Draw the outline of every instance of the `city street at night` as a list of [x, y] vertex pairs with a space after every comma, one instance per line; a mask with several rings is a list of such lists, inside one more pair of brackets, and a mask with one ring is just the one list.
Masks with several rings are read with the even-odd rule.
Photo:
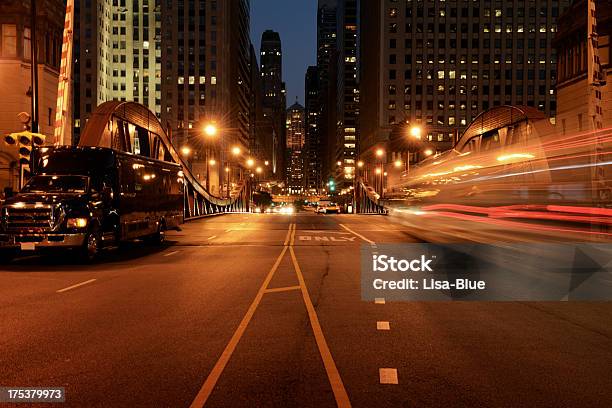
[[61, 252], [43, 256], [22, 256], [2, 268], [0, 275], [0, 383], [14, 386], [65, 387], [66, 406], [108, 407], [295, 406], [412, 406], [612, 406], [612, 326], [612, 305], [608, 302], [366, 302], [361, 299], [360, 248], [385, 243], [408, 243], [422, 240], [394, 218], [376, 215], [317, 215], [309, 211], [292, 215], [239, 213], [201, 219], [183, 224], [180, 231], [168, 231], [164, 245], [151, 247], [137, 241], [104, 253], [94, 264], [84, 265]]

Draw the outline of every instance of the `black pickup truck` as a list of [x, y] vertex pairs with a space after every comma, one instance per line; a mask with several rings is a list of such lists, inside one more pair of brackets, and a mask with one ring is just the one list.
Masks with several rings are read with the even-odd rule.
[[77, 251], [87, 260], [94, 259], [102, 248], [116, 246], [123, 240], [142, 239], [151, 242], [162, 242], [166, 229], [175, 229], [183, 222], [184, 184], [183, 174], [180, 165], [104, 148], [94, 147], [44, 147], [35, 151], [33, 158], [33, 175], [20, 192], [6, 200], [0, 208], [0, 256], [7, 259], [24, 252], [51, 251], [62, 248]]

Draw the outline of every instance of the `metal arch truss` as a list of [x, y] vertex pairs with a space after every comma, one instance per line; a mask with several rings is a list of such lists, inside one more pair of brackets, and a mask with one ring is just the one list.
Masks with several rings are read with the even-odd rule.
[[198, 190], [193, 183], [186, 182], [184, 192], [184, 220], [191, 220], [200, 218], [215, 214], [230, 213], [249, 212], [249, 207], [250, 187], [248, 183], [244, 183], [240, 190], [239, 194], [231, 200], [223, 200], [223, 203], [218, 200], [211, 200], [209, 196], [202, 195]]
[[358, 180], [356, 183], [355, 194], [356, 213], [361, 214], [381, 214], [388, 215], [388, 210], [372, 192], [370, 192], [362, 180]]
[[132, 153], [133, 145], [132, 139], [136, 137], [141, 138], [139, 155], [180, 164], [184, 175], [184, 219], [189, 220], [215, 214], [249, 211], [251, 186], [249, 182], [243, 182], [241, 188], [230, 198], [223, 198], [217, 197], [208, 192], [198, 181], [173, 145], [170, 138], [153, 112], [143, 105], [133, 102], [109, 101], [100, 105], [95, 109], [87, 123], [79, 141], [79, 146], [90, 146], [105, 147]]

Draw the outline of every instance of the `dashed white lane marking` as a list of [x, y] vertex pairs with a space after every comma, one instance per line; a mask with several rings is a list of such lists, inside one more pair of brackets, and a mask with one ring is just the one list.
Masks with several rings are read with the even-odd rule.
[[174, 251], [163, 255], [165, 257], [171, 256], [178, 253], [180, 251]]
[[375, 304], [385, 304], [385, 299], [383, 298], [375, 298]]
[[379, 369], [379, 373], [380, 383], [383, 384], [398, 384], [398, 378], [397, 369], [393, 368], [381, 368]]
[[387, 321], [377, 321], [377, 330], [390, 330], [390, 323]]
[[95, 279], [92, 279], [85, 281], [62, 289], [56, 291], [56, 293], [61, 293], [74, 289], [93, 282], [97, 280]]
[[207, 239], [207, 240], [211, 240], [216, 238], [218, 236], [214, 235], [216, 236], [212, 236]]

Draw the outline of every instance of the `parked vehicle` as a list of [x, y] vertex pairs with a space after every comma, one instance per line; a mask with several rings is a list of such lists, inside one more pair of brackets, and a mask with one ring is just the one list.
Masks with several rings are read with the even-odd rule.
[[337, 214], [340, 213], [340, 208], [338, 204], [332, 202], [322, 203], [320, 202], [318, 207], [317, 208], [316, 212], [324, 214], [335, 213]]
[[33, 176], [19, 193], [7, 199], [0, 209], [0, 250], [7, 250], [9, 256], [19, 252], [57, 249], [62, 248], [76, 250], [87, 260], [95, 258], [101, 249], [118, 245], [123, 240], [143, 239], [151, 243], [162, 243], [165, 230], [178, 228], [183, 219], [183, 195], [184, 181], [180, 165], [99, 147], [45, 147], [35, 151], [33, 158]]

